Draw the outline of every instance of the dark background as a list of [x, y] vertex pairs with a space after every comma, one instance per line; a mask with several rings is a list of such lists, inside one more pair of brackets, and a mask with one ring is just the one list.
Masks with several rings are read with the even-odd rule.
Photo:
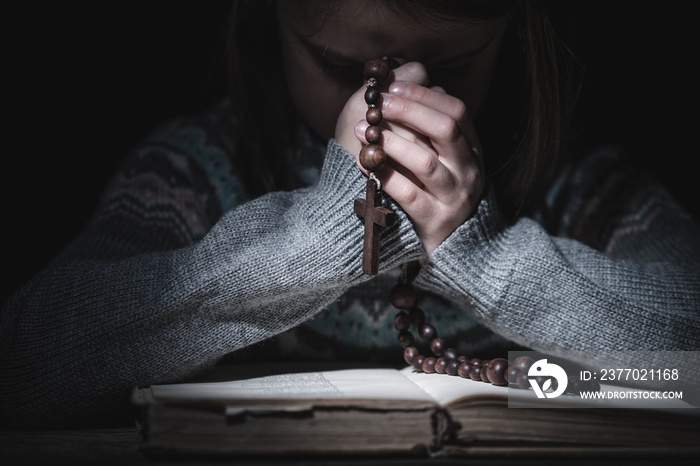
[[[0, 303], [40, 269], [82, 228], [101, 190], [121, 158], [158, 123], [173, 116], [201, 110], [224, 93], [223, 28], [230, 1], [186, 2], [125, 2], [82, 6], [51, 3], [13, 7], [5, 11], [7, 53], [4, 64], [6, 130], [2, 154], [4, 277]], [[700, 219], [700, 204], [695, 190], [697, 149], [697, 41], [687, 1], [666, 3], [663, 8], [646, 9], [631, 1], [582, 1], [587, 45], [582, 55], [589, 75], [582, 106], [587, 118], [589, 131], [602, 141], [619, 143], [628, 149], [667, 186], [694, 215]]]

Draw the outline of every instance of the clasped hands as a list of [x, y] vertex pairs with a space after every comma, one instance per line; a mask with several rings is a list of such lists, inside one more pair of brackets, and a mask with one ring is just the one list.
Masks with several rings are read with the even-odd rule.
[[[459, 226], [471, 216], [483, 194], [485, 182], [481, 147], [464, 101], [448, 94], [439, 86], [430, 86], [427, 70], [419, 62], [408, 62], [393, 70], [393, 80], [383, 90], [379, 106], [383, 113], [381, 144], [387, 155], [387, 163], [375, 174], [382, 184], [382, 189], [400, 205], [408, 216], [428, 256]], [[359, 164], [359, 153], [366, 141], [364, 134], [368, 124], [365, 117], [364, 85], [348, 100], [336, 123], [335, 140], [355, 157], [359, 169], [368, 174]]]

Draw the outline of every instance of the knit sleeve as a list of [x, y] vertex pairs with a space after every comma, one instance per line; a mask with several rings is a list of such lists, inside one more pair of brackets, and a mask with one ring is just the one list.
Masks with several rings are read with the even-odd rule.
[[[293, 191], [272, 193], [244, 203], [220, 215], [215, 204], [207, 205], [207, 191], [188, 197], [197, 184], [189, 180], [170, 180], [183, 189], [159, 194], [160, 184], [141, 180], [144, 186], [113, 190], [94, 224], [51, 265], [14, 296], [3, 310], [0, 362], [0, 391], [3, 415], [20, 425], [62, 426], [99, 418], [128, 406], [128, 395], [134, 387], [178, 380], [216, 362], [221, 356], [289, 329], [312, 316], [351, 287], [368, 279], [361, 271], [362, 225], [353, 212], [353, 199], [364, 190], [364, 179], [349, 153], [331, 140], [328, 146], [318, 185]], [[398, 210], [399, 220], [382, 235], [382, 267], [390, 268], [422, 256], [422, 247], [403, 211]], [[146, 246], [138, 235], [144, 221], [157, 232]], [[145, 213], [134, 218], [118, 210], [128, 202], [134, 203], [130, 212], [143, 208]], [[158, 214], [171, 202], [180, 214], [166, 218]], [[174, 169], [187, 162], [173, 163], [172, 177], [197, 171]], [[147, 191], [138, 201], [129, 197], [137, 187]], [[111, 236], [119, 225], [108, 220], [120, 218], [122, 235]]]
[[[502, 221], [492, 191], [480, 203], [477, 213], [456, 231], [431, 255], [416, 282], [420, 286], [446, 296], [466, 307], [487, 327], [521, 345], [584, 364], [579, 352], [590, 352], [604, 356], [616, 352], [698, 351], [700, 347], [700, 230], [694, 220], [680, 208], [664, 190], [640, 173], [624, 169], [614, 151], [605, 150], [583, 162], [563, 179], [550, 198], [551, 209], [559, 214], [550, 231], [531, 218], [523, 218], [511, 225]], [[632, 361], [608, 361], [627, 365]], [[695, 367], [688, 371], [697, 374]]]

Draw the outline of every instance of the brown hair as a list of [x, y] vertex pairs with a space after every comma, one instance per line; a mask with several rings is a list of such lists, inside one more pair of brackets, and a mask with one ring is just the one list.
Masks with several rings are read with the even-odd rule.
[[[501, 206], [507, 216], [513, 218], [529, 209], [541, 196], [560, 166], [565, 142], [571, 129], [572, 110], [577, 90], [572, 55], [561, 39], [557, 21], [570, 14], [562, 2], [548, 2], [544, 0], [383, 0], [383, 4], [408, 18], [418, 14], [422, 21], [461, 18], [493, 19], [506, 16], [511, 24], [503, 45], [493, 88], [485, 105], [475, 122], [486, 153], [487, 175], [496, 188]], [[248, 190], [255, 196], [276, 190], [291, 189], [294, 183], [289, 181], [290, 172], [284, 153], [296, 143], [298, 121], [279, 65], [282, 61], [277, 30], [275, 0], [239, 0], [234, 2], [230, 24], [228, 51], [231, 96], [240, 134], [235, 135], [238, 156], [234, 163], [245, 176]], [[569, 31], [569, 23], [560, 27]]]

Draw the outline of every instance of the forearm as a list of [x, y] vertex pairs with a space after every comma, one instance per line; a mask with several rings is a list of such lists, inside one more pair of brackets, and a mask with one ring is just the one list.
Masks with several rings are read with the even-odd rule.
[[[117, 260], [66, 260], [41, 274], [3, 310], [2, 392], [5, 402], [22, 411], [13, 413], [29, 423], [41, 416], [56, 419], [76, 408], [82, 413], [112, 407], [125, 400], [132, 387], [181, 378], [231, 352], [298, 325], [341, 295], [347, 288], [368, 279], [361, 271], [362, 224], [352, 212], [353, 199], [363, 192], [365, 182], [350, 155], [332, 143], [318, 187], [264, 196], [228, 212], [200, 242], [172, 251], [144, 254]], [[420, 257], [422, 249], [405, 216], [399, 211], [399, 221], [384, 232], [382, 244], [382, 268]]]
[[[575, 240], [552, 237], [536, 222], [524, 218], [508, 228], [500, 222], [493, 198], [483, 200], [476, 215], [463, 225], [434, 252], [416, 280], [417, 285], [446, 296], [468, 309], [487, 327], [519, 344], [557, 356], [576, 360], [578, 351], [592, 352], [604, 356], [615, 351], [697, 351], [700, 346], [700, 272], [692, 257], [697, 257], [697, 240], [688, 242], [682, 234], [675, 234], [676, 242], [666, 239], [645, 250], [638, 249], [638, 261], [628, 255], [623, 259], [607, 256]], [[668, 218], [657, 218], [659, 222], [679, 231], [693, 230], [692, 224], [681, 228]]]

